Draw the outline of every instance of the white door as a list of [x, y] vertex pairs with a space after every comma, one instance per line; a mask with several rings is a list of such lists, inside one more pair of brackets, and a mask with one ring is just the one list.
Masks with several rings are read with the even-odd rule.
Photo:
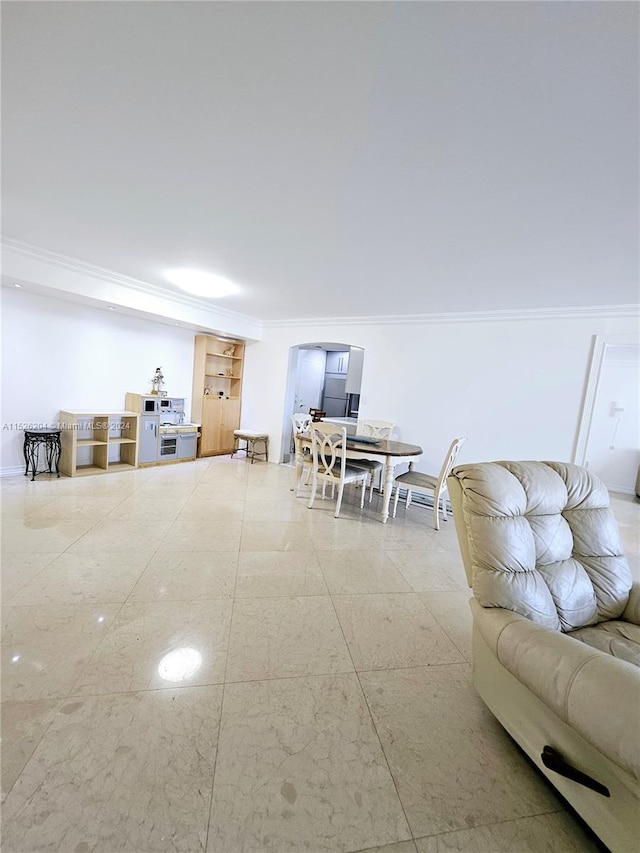
[[293, 413], [308, 413], [310, 408], [319, 408], [324, 382], [326, 351], [317, 349], [301, 349], [299, 353], [297, 382], [294, 397], [294, 408]]
[[598, 475], [609, 490], [633, 494], [640, 458], [640, 346], [608, 345], [605, 350], [595, 398], [584, 463]]

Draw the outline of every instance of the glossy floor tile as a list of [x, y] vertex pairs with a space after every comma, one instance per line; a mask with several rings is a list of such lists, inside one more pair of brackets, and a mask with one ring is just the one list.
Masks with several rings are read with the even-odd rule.
[[74, 694], [83, 695], [136, 691], [181, 686], [220, 683], [224, 681], [232, 604], [229, 599], [190, 600], [185, 607], [176, 607], [174, 602], [133, 601], [124, 605], [108, 630], [101, 643], [74, 683]]
[[467, 830], [462, 830], [428, 838], [416, 839], [417, 853], [448, 853], [453, 850], [462, 853], [543, 853], [598, 853], [602, 848], [591, 835], [581, 829], [571, 817], [565, 813], [554, 813], [522, 818]]
[[234, 606], [227, 669], [227, 681], [243, 681], [353, 671], [352, 661], [330, 598], [325, 595], [289, 598], [237, 599]]
[[328, 591], [317, 555], [312, 551], [258, 551], [254, 552], [244, 551], [239, 554], [235, 598], [290, 597], [317, 595], [328, 595]]
[[149, 559], [149, 551], [133, 550], [118, 551], [97, 551], [85, 553], [68, 551], [55, 558], [27, 584], [10, 599], [12, 605], [25, 605], [59, 603], [64, 604], [89, 604], [124, 603], [131, 592], [132, 585], [140, 578]]
[[373, 595], [334, 596], [336, 611], [357, 670], [389, 669], [416, 666], [426, 666], [462, 662], [463, 657], [415, 592]]
[[129, 602], [146, 601], [183, 601], [233, 597], [237, 571], [238, 555], [232, 551], [201, 551], [191, 550], [168, 552], [161, 549], [149, 562], [129, 596]]
[[318, 556], [330, 593], [338, 595], [364, 593], [410, 592], [411, 588], [388, 555], [379, 551], [369, 550], [356, 552], [341, 550], [337, 551], [322, 551]]
[[[595, 841], [504, 734], [469, 683], [471, 613], [453, 522], [433, 531], [430, 511], [415, 505], [381, 525], [379, 495], [361, 511], [358, 492], [348, 489], [339, 520], [330, 499], [307, 509], [308, 489], [295, 497], [290, 467], [220, 457], [177, 465], [72, 479], [11, 477], [0, 481], [2, 517], [2, 743], [3, 853], [149, 853], [166, 850], [187, 853], [441, 853], [450, 849], [477, 853], [592, 853]], [[638, 566], [640, 503], [614, 500], [632, 566]]]
[[82, 605], [51, 604], [34, 606], [6, 606], [2, 608], [2, 701], [66, 697], [95, 650], [105, 637], [119, 609], [119, 605]]
[[414, 837], [498, 822], [517, 817], [561, 810], [558, 801], [546, 784], [532, 769], [480, 700], [470, 683], [470, 666], [461, 664], [361, 673], [360, 678]]
[[205, 687], [78, 699], [62, 704], [27, 765], [5, 801], [3, 812], [3, 853], [25, 853], [29, 851], [128, 851], [205, 851], [222, 693], [222, 687]]
[[2, 702], [1, 724], [2, 736], [2, 759], [0, 763], [2, 783], [2, 796], [3, 800], [18, 778], [51, 723], [55, 712], [61, 700], [33, 701], [6, 701]]
[[208, 853], [263, 851], [285, 853], [303, 850], [325, 851], [354, 850], [411, 837], [401, 805], [356, 676], [340, 675], [230, 685], [226, 686], [213, 797]]
[[3, 547], [1, 564], [2, 572], [0, 584], [0, 595], [2, 603], [6, 603], [11, 597], [28, 583], [56, 558], [56, 552], [15, 552]]

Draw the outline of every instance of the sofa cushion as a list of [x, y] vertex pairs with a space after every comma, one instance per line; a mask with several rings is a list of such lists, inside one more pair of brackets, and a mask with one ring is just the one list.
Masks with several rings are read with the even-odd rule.
[[623, 555], [617, 525], [609, 505], [608, 491], [587, 469], [566, 463], [546, 462], [496, 462], [456, 467], [452, 473], [462, 485], [462, 505], [473, 572], [473, 592], [484, 607], [499, 607], [514, 611], [544, 626], [568, 632], [606, 620], [619, 618], [627, 605], [631, 583], [630, 571]]
[[578, 629], [568, 635], [579, 640], [591, 647], [602, 651], [640, 667], [640, 626], [623, 621], [611, 620], [597, 625]]

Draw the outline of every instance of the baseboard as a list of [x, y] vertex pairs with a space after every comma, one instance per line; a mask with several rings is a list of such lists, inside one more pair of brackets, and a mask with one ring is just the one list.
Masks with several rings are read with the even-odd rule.
[[15, 466], [4, 468], [0, 468], [0, 478], [15, 476], [22, 474], [24, 475], [24, 465], [19, 466]]

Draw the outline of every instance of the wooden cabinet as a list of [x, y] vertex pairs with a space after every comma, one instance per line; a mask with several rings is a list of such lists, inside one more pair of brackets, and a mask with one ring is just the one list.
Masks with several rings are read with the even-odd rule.
[[234, 430], [238, 429], [240, 424], [240, 400], [234, 399], [222, 399], [209, 397], [204, 398], [200, 445], [200, 456], [229, 453], [234, 449]]
[[196, 335], [195, 342], [191, 421], [201, 424], [201, 436], [199, 446], [199, 456], [205, 456], [232, 452], [234, 444], [233, 431], [240, 427], [240, 417], [244, 343], [205, 335]]
[[94, 412], [78, 410], [60, 411], [61, 441], [60, 472], [69, 476], [100, 473], [138, 467], [139, 414], [131, 411]]

